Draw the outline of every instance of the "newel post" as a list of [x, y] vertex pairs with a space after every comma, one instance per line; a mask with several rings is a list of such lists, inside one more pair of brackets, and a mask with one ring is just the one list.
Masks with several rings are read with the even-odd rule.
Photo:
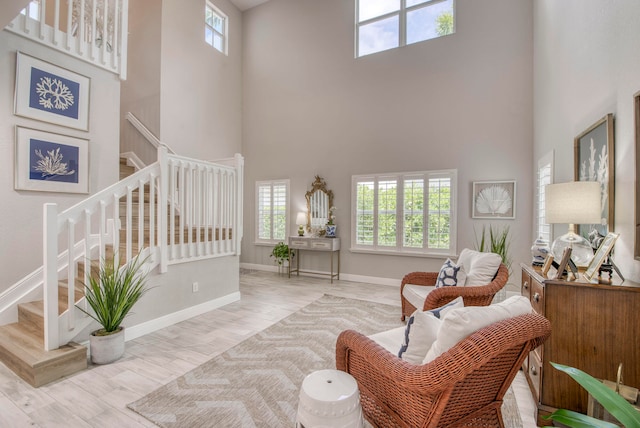
[[59, 345], [58, 306], [58, 286], [57, 267], [58, 245], [58, 218], [57, 204], [48, 203], [43, 205], [43, 284], [44, 306], [44, 346], [46, 351], [57, 349]]
[[168, 151], [166, 145], [162, 144], [158, 147], [158, 160], [160, 167], [160, 183], [158, 209], [158, 244], [160, 248], [160, 273], [167, 273], [168, 259], [168, 246], [167, 242], [168, 234], [168, 225], [167, 221], [168, 215], [169, 176], [168, 159]]
[[243, 235], [243, 186], [244, 164], [244, 158], [241, 154], [237, 153], [234, 156], [235, 161], [236, 173], [236, 217], [234, 234], [236, 242], [236, 255], [241, 255], [241, 242]]

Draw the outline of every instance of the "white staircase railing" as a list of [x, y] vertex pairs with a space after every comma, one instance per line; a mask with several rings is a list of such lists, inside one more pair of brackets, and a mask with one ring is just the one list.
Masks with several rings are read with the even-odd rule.
[[126, 80], [127, 62], [128, 0], [34, 0], [4, 28], [12, 32], [120, 75], [121, 79]]
[[[239, 255], [242, 234], [243, 157], [237, 153], [233, 167], [168, 154], [165, 145], [158, 148], [158, 161], [66, 210], [58, 214], [56, 204], [44, 204], [44, 261], [43, 265], [44, 287], [45, 349], [51, 350], [67, 343], [77, 334], [77, 320], [86, 318], [74, 305], [74, 291], [77, 281], [86, 282], [91, 271], [90, 260], [104, 261], [109, 245], [128, 262], [140, 251], [150, 256], [150, 268], [159, 264], [161, 273], [167, 272], [168, 265], [207, 258]], [[68, 297], [68, 310], [58, 316], [58, 286], [66, 284]], [[67, 254], [66, 270], [60, 270], [58, 258], [61, 253]], [[80, 261], [85, 263], [84, 278], [78, 278], [77, 266]], [[146, 190], [149, 203], [144, 203]], [[180, 212], [175, 208], [179, 202]]]

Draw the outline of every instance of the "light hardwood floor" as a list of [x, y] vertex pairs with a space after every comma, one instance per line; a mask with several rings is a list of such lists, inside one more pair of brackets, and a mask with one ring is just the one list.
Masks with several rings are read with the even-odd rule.
[[[240, 276], [240, 289], [242, 297], [240, 301], [128, 342], [124, 357], [115, 363], [103, 366], [90, 365], [87, 370], [37, 389], [29, 386], [0, 363], [0, 427], [156, 427], [152, 423], [126, 408], [127, 404], [141, 398], [167, 382], [187, 372], [303, 307], [325, 294], [375, 301], [399, 306], [398, 287], [335, 280], [333, 285], [326, 278], [296, 277], [289, 279], [284, 275], [269, 272], [243, 271]], [[532, 401], [526, 386], [514, 385], [521, 413], [532, 413]], [[534, 426], [525, 421], [525, 427]]]

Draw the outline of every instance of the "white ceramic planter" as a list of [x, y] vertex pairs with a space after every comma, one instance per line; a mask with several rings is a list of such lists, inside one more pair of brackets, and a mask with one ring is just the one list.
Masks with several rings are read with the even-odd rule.
[[125, 344], [124, 327], [120, 327], [118, 331], [112, 334], [104, 336], [96, 336], [93, 331], [90, 336], [90, 353], [92, 363], [97, 364], [109, 364], [119, 359], [124, 354]]

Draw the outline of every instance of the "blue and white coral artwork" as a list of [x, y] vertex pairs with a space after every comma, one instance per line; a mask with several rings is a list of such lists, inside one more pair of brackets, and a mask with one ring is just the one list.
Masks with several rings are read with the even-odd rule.
[[78, 171], [79, 149], [78, 147], [45, 141], [32, 138], [30, 141], [30, 165], [29, 178], [33, 180], [52, 181], [72, 183], [78, 183]]
[[79, 83], [33, 67], [31, 69], [30, 86], [29, 107], [53, 113], [78, 120], [79, 114], [78, 104], [80, 87]]

